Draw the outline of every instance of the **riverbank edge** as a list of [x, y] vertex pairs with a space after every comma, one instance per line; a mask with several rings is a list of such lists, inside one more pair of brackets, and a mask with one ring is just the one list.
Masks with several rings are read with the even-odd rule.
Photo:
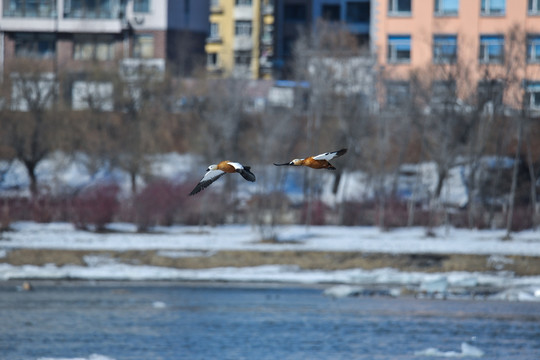
[[450, 254], [408, 254], [374, 253], [351, 251], [268, 251], [230, 250], [211, 252], [204, 250], [196, 250], [184, 251], [182, 256], [176, 256], [175, 251], [159, 250], [129, 250], [125, 251], [103, 250], [30, 249], [11, 249], [1, 258], [0, 262], [16, 266], [30, 265], [41, 266], [52, 264], [59, 266], [71, 265], [88, 266], [90, 258], [99, 258], [124, 264], [153, 266], [180, 269], [204, 269], [228, 267], [251, 267], [269, 265], [294, 265], [305, 270], [319, 270], [330, 271], [360, 268], [366, 270], [385, 268], [391, 268], [406, 272], [440, 273], [461, 271], [468, 272], [494, 273], [503, 271], [512, 273], [516, 276], [540, 276], [540, 256], [508, 255]]

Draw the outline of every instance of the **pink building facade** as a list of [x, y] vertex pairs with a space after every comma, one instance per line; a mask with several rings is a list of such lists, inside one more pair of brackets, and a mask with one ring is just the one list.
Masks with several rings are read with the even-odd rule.
[[458, 81], [457, 88], [459, 96], [466, 97], [476, 90], [479, 83], [488, 74], [492, 79], [502, 78], [507, 79], [510, 71], [514, 82], [504, 88], [504, 104], [514, 107], [520, 107], [524, 96], [528, 106], [540, 111], [540, 0], [380, 0], [375, 2], [372, 12], [373, 18], [372, 42], [377, 54], [377, 62], [384, 74], [385, 78], [397, 81], [407, 81], [414, 70], [428, 70], [436, 81], [436, 74], [454, 67], [467, 68], [467, 76]]

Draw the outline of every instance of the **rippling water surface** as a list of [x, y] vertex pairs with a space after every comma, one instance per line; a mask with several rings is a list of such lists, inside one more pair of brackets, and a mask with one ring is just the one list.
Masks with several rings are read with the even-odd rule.
[[0, 285], [0, 359], [94, 359], [306, 359], [423, 359], [435, 356], [463, 356], [490, 359], [540, 359], [540, 304], [487, 301], [464, 301], [420, 300], [409, 298], [366, 297], [335, 299], [324, 297], [321, 289], [265, 286], [221, 286], [166, 283], [37, 283], [31, 292], [17, 291], [14, 284]]

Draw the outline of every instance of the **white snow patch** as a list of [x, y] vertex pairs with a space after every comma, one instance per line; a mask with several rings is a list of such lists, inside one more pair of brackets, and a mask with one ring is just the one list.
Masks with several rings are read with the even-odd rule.
[[305, 226], [276, 226], [275, 232], [280, 240], [276, 243], [262, 243], [257, 228], [246, 225], [228, 225], [215, 227], [179, 226], [160, 228], [158, 233], [139, 234], [133, 225], [123, 224], [112, 224], [111, 228], [124, 230], [117, 232], [99, 234], [75, 229], [72, 224], [64, 223], [41, 224], [30, 222], [16, 222], [12, 224], [14, 231], [3, 233], [3, 240], [0, 244], [4, 249], [24, 248], [88, 250], [152, 250], [191, 251], [247, 250], [258, 251], [350, 251], [404, 254], [420, 254], [424, 253], [437, 254], [477, 254], [492, 255], [492, 264], [498, 264], [510, 260], [504, 256], [513, 255], [540, 256], [540, 237], [535, 231], [525, 231], [514, 234], [512, 241], [502, 241], [505, 230], [486, 230], [478, 231], [462, 229], [435, 229], [436, 238], [425, 237], [425, 229], [420, 227], [399, 229], [385, 232], [373, 227], [310, 226], [308, 230]]
[[161, 250], [156, 253], [158, 256], [172, 258], [180, 258], [203, 257], [210, 257], [217, 253], [214, 251], [199, 251], [193, 250], [185, 251], [165, 250]]

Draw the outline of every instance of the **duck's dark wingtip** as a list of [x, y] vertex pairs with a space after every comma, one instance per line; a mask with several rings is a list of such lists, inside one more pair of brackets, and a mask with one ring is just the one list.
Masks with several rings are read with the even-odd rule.
[[248, 166], [249, 167], [244, 167], [244, 169], [241, 169], [237, 170], [244, 179], [251, 182], [255, 182], [256, 180], [256, 178], [254, 174], [250, 171], [250, 167]]
[[290, 163], [272, 163], [276, 166], [281, 166], [290, 165]]

